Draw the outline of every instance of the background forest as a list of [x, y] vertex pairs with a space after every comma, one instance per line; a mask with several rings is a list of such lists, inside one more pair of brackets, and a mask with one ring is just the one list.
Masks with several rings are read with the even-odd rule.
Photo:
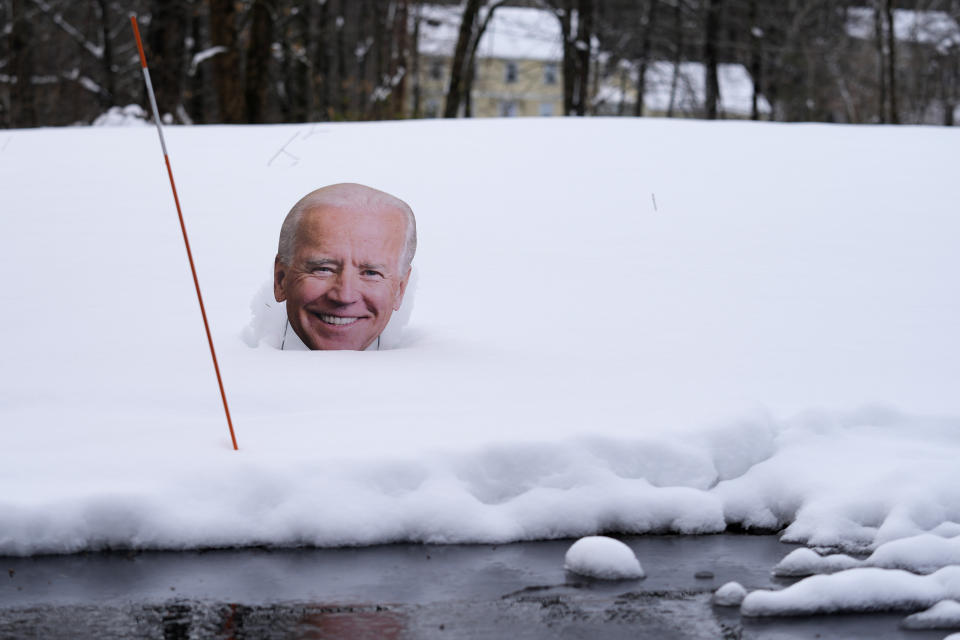
[[[146, 102], [128, 17], [134, 11], [140, 20], [160, 110], [178, 123], [248, 123], [396, 119], [422, 116], [419, 94], [423, 63], [417, 46], [427, 4], [412, 0], [138, 0], [0, 0], [0, 128], [87, 124], [111, 107]], [[738, 63], [748, 70], [755, 94], [751, 117], [787, 121], [954, 124], [960, 101], [960, 0], [559, 0], [432, 2], [429, 6], [445, 4], [458, 9], [461, 20], [457, 45], [447, 64], [446, 104], [439, 115], [454, 117], [470, 113], [461, 107], [470, 90], [472, 53], [491, 13], [505, 6], [538, 8], [556, 17], [562, 40], [563, 115], [598, 114], [597, 85], [610, 77], [642, 96], [644, 71], [652, 62], [701, 62], [707, 91], [700, 117], [717, 118], [717, 64]], [[619, 115], [644, 116], [641, 100]], [[771, 105], [768, 116], [755, 109], [759, 95]], [[850, 28], [852, 17], [860, 18], [860, 32]]]

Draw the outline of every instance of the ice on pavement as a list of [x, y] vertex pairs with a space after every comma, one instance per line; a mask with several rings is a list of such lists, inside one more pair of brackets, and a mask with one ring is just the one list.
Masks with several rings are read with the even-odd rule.
[[607, 580], [639, 579], [645, 576], [642, 566], [629, 546], [618, 540], [605, 536], [587, 536], [576, 541], [565, 554], [564, 569], [583, 576]]
[[[960, 272], [954, 174], [960, 131], [951, 128], [810, 126], [733, 122], [555, 118], [551, 119], [167, 128], [166, 137], [240, 446], [232, 452], [155, 130], [145, 126], [15, 130], [0, 134], [3, 211], [0, 233], [4, 351], [0, 371], [0, 554], [62, 553], [104, 548], [185, 548], [256, 545], [356, 545], [396, 542], [493, 542], [644, 532], [711, 533], [726, 529], [771, 530], [822, 551], [867, 554], [895, 541], [929, 533], [945, 538], [960, 522], [960, 310], [955, 274]], [[320, 185], [344, 181], [367, 183], [409, 201], [418, 216], [417, 290], [391, 348], [375, 352], [283, 352], [250, 322], [250, 301], [270, 305], [261, 287], [270, 277], [280, 223], [293, 202]], [[283, 313], [274, 306], [255, 315], [267, 325]], [[910, 168], [878, 158], [918, 158]], [[935, 586], [943, 569], [918, 583]]]
[[723, 585], [716, 590], [713, 597], [713, 603], [719, 606], [740, 606], [747, 594], [746, 590], [739, 582], [731, 581]]
[[943, 600], [926, 610], [907, 616], [902, 623], [903, 627], [909, 629], [960, 629], [960, 603], [955, 600]]

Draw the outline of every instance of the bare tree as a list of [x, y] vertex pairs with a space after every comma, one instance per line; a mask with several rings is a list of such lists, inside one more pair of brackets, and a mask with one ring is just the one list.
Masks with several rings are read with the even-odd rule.
[[720, 94], [718, 75], [718, 45], [722, 0], [706, 0], [705, 9], [705, 29], [703, 58], [704, 62], [705, 84], [705, 115], [707, 119], [717, 119]]
[[245, 107], [243, 99], [243, 78], [240, 61], [241, 57], [239, 49], [236, 3], [231, 0], [208, 0], [210, 19], [211, 46], [221, 48], [221, 53], [214, 58], [214, 86], [218, 101], [220, 122], [231, 124], [241, 123], [245, 121]]
[[667, 112], [667, 117], [673, 117], [676, 104], [676, 99], [680, 76], [680, 67], [683, 60], [685, 41], [684, 37], [685, 33], [684, 24], [684, 9], [685, 5], [684, 0], [674, 0], [673, 15], [673, 30], [674, 34], [673, 53], [673, 68]]
[[505, 4], [507, 0], [498, 0], [486, 7], [483, 19], [472, 35], [468, 58], [466, 62], [462, 93], [462, 99], [465, 117], [472, 117], [472, 91], [475, 78], [477, 63], [476, 55], [481, 41], [497, 9]]
[[10, 56], [11, 62], [10, 66], [15, 76], [12, 93], [12, 122], [14, 126], [25, 127], [32, 127], [39, 124], [35, 102], [35, 88], [32, 80], [34, 73], [34, 49], [31, 45], [33, 38], [33, 25], [27, 14], [24, 0], [12, 0], [11, 9]]
[[895, 61], [896, 53], [896, 37], [891, 0], [877, 0], [877, 20], [882, 25], [878, 36], [883, 41], [879, 44], [881, 52], [881, 74], [886, 74], [886, 104], [881, 106], [883, 113], [883, 120], [895, 124], [899, 124], [899, 117], [897, 105], [896, 76], [896, 65]]
[[447, 118], [455, 118], [458, 114], [462, 97], [462, 85], [465, 73], [465, 63], [473, 34], [474, 26], [481, 4], [483, 0], [466, 0], [461, 19], [458, 37], [451, 66], [449, 82], [443, 116]]
[[594, 36], [595, 24], [594, 5], [593, 0], [542, 0], [542, 5], [551, 9], [559, 21], [562, 45], [563, 102], [564, 115], [585, 115], [590, 99], [591, 56]]
[[593, 0], [578, 0], [577, 27], [577, 37], [574, 45], [577, 52], [576, 58], [577, 62], [577, 79], [575, 86], [573, 107], [576, 115], [581, 116], [585, 115], [587, 106], [590, 102], [591, 55], [593, 46], [594, 30], [594, 5]]
[[186, 65], [186, 53], [185, 44], [187, 32], [186, 5], [182, 0], [152, 0], [146, 44], [151, 52], [151, 76], [160, 114], [174, 114], [182, 109], [182, 98]]
[[657, 26], [657, 17], [659, 0], [647, 0], [647, 5], [642, 14], [641, 23], [639, 31], [640, 35], [640, 41], [639, 52], [635, 59], [635, 64], [637, 71], [637, 95], [634, 110], [634, 116], [643, 116], [646, 90], [646, 78], [653, 41], [653, 33]]
[[751, 120], [760, 120], [759, 106], [760, 90], [762, 80], [762, 53], [761, 44], [764, 33], [758, 19], [758, 0], [748, 0], [748, 22], [750, 49], [749, 58], [749, 70], [752, 83], [751, 106]]
[[245, 83], [246, 122], [256, 123], [267, 121], [269, 74], [269, 63], [272, 57], [272, 51], [275, 8], [273, 0], [254, 0], [251, 10], [249, 43], [247, 49]]

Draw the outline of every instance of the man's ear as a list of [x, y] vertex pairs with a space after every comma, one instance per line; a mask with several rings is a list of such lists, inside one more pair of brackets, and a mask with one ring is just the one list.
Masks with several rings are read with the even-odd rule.
[[286, 296], [284, 288], [285, 280], [288, 275], [288, 267], [281, 260], [280, 256], [278, 254], [275, 259], [274, 272], [274, 282], [273, 282], [275, 298], [277, 302], [281, 302], [285, 300]]
[[405, 276], [401, 279], [396, 296], [393, 308], [394, 312], [398, 310], [402, 304], [403, 299], [408, 282], [412, 271], [412, 266], [407, 271]]

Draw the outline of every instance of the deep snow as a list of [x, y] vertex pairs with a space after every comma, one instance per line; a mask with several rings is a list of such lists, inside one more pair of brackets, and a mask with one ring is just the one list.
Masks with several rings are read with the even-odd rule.
[[[960, 523], [960, 303], [956, 294], [958, 218], [954, 177], [960, 130], [617, 119], [535, 119], [227, 127], [169, 127], [167, 138], [241, 449], [232, 452], [155, 132], [147, 127], [7, 131], [0, 134], [3, 211], [0, 233], [4, 351], [0, 373], [0, 554], [58, 553], [111, 547], [172, 548], [245, 545], [352, 545], [394, 541], [493, 542], [588, 535], [606, 531], [707, 533], [732, 525], [785, 530], [784, 539], [852, 553]], [[417, 214], [420, 232], [415, 303], [392, 348], [374, 353], [303, 353], [248, 346], [251, 302], [270, 275], [279, 224], [290, 205], [311, 188], [339, 181], [364, 182], [407, 199]]]

